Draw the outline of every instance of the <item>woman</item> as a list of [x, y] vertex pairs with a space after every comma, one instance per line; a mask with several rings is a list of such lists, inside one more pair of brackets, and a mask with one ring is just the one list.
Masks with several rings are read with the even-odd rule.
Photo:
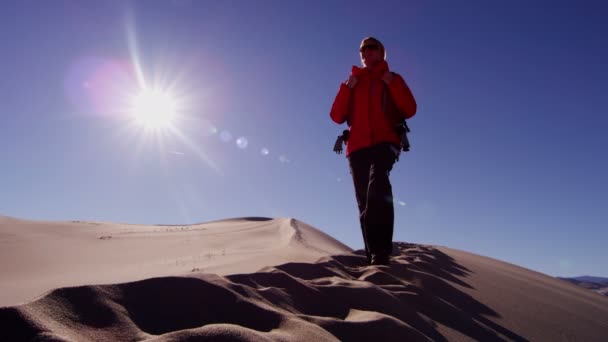
[[368, 263], [374, 265], [389, 265], [392, 251], [392, 243], [394, 216], [392, 189], [389, 178], [390, 172], [399, 155], [401, 140], [396, 129], [398, 125], [415, 114], [417, 106], [412, 94], [402, 77], [390, 71], [386, 59], [386, 51], [381, 42], [374, 37], [366, 37], [361, 43], [359, 51], [363, 68], [353, 66], [351, 75], [347, 81], [341, 84], [330, 113], [331, 119], [340, 125], [347, 120], [349, 127], [346, 154], [348, 159], [360, 215], [360, 221]]

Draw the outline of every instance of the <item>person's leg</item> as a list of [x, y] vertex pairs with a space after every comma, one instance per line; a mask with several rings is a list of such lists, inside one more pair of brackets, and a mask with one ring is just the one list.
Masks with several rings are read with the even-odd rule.
[[392, 189], [389, 176], [396, 158], [396, 154], [388, 144], [375, 145], [371, 157], [372, 160], [369, 175], [369, 179], [367, 197], [367, 203], [364, 211], [362, 217], [368, 242], [368, 247], [371, 254], [380, 256], [381, 258], [385, 257], [388, 263], [388, 257], [392, 252], [392, 243], [394, 219], [394, 213]]
[[357, 151], [350, 154], [348, 159], [349, 161], [350, 172], [353, 180], [358, 207], [360, 216], [359, 215], [360, 226], [362, 233], [368, 263], [371, 262], [371, 256], [369, 252], [368, 239], [363, 221], [363, 216], [367, 203], [367, 199], [370, 168], [370, 153], [369, 149], [365, 149]]

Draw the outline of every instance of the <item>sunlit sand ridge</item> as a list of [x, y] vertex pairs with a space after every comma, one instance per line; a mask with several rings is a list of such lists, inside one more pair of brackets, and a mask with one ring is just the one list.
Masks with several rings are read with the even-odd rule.
[[[77, 341], [90, 340], [135, 340], [168, 341], [197, 339], [259, 341], [364, 341], [371, 340], [394, 341], [527, 341], [600, 341], [608, 335], [608, 298], [546, 275], [493, 259], [444, 247], [395, 242], [392, 266], [366, 266], [363, 251], [354, 251], [320, 231], [294, 219], [241, 218], [190, 226], [141, 226], [83, 223], [39, 223], [2, 219], [2, 246], [14, 244], [26, 245], [26, 240], [54, 237], [55, 244], [91, 240], [99, 244], [117, 243], [113, 249], [123, 264], [137, 264], [143, 257], [141, 250], [151, 249], [145, 256], [159, 255], [148, 267], [166, 275], [171, 269], [185, 271], [193, 265], [183, 259], [187, 253], [213, 251], [208, 259], [200, 260], [201, 269], [183, 272], [182, 276], [165, 276], [121, 283], [59, 288], [27, 304], [0, 309], [0, 320], [6, 328], [0, 330], [0, 340], [27, 340], [34, 338]], [[15, 260], [8, 262], [3, 247], [2, 286], [14, 279], [26, 285], [28, 281], [43, 280], [43, 267], [18, 272]], [[59, 264], [51, 270], [59, 280], [66, 269], [70, 280], [85, 283], [87, 275], [103, 269], [109, 282], [112, 273], [107, 266], [80, 268], [68, 263], [64, 269]], [[166, 265], [179, 259], [184, 264], [182, 268]], [[128, 240], [132, 255], [122, 251]], [[26, 257], [27, 251], [15, 252], [14, 257]], [[77, 238], [69, 238], [77, 231], [86, 231]], [[191, 240], [198, 249], [188, 249]], [[84, 263], [93, 259], [85, 253]], [[183, 254], [175, 253], [182, 246]], [[67, 262], [68, 256], [58, 262]]]

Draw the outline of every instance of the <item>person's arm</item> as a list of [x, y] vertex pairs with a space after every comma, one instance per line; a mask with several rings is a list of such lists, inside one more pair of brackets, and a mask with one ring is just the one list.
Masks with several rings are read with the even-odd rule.
[[352, 90], [346, 83], [342, 83], [336, 96], [331, 109], [330, 114], [331, 119], [336, 123], [341, 124], [345, 122], [349, 113], [348, 114], [349, 106], [349, 102]]
[[417, 110], [417, 105], [415, 100], [411, 91], [402, 77], [398, 74], [394, 74], [393, 80], [388, 83], [388, 87], [393, 100], [395, 104], [399, 111], [405, 114], [405, 119], [408, 119], [414, 116]]

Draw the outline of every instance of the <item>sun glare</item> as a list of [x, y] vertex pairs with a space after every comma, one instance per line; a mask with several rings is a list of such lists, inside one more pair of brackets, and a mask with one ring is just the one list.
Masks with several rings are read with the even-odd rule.
[[170, 93], [152, 89], [144, 89], [134, 97], [132, 103], [131, 114], [137, 123], [147, 128], [157, 129], [168, 128], [173, 122], [177, 114], [177, 106], [176, 99]]

